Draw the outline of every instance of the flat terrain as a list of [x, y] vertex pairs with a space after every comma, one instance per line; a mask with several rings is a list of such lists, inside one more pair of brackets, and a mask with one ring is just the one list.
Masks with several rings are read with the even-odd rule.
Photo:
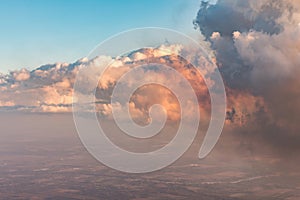
[[206, 160], [197, 160], [197, 150], [199, 146], [195, 145], [179, 160], [174, 164], [160, 171], [141, 175], [121, 173], [107, 167], [95, 160], [85, 149], [78, 138], [71, 115], [61, 114], [52, 115], [22, 114], [0, 114], [0, 121], [1, 128], [0, 137], [0, 199], [60, 199], [64, 200], [71, 199], [181, 199], [194, 199], [201, 200], [232, 199], [249, 200], [257, 199], [300, 200], [300, 170], [296, 164], [290, 163], [268, 155], [259, 156], [251, 154], [233, 155], [221, 149], [222, 142], [226, 141], [226, 135], [221, 137], [220, 144]]

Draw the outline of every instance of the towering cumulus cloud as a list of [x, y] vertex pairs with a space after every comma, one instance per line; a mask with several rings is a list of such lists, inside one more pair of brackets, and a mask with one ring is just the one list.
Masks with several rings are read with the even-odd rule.
[[[299, 123], [300, 103], [299, 81], [300, 71], [300, 5], [298, 0], [219, 0], [216, 4], [210, 5], [210, 3], [203, 2], [194, 23], [209, 42], [216, 55], [217, 62], [227, 86], [234, 94], [239, 93], [247, 92], [255, 96], [263, 98], [265, 104], [264, 111], [256, 113], [256, 119], [251, 126], [257, 128], [262, 135], [275, 144], [284, 144], [284, 146], [295, 147], [299, 146], [300, 136], [300, 127]], [[230, 111], [230, 117], [234, 117], [235, 113]], [[247, 128], [253, 132], [253, 128]]]

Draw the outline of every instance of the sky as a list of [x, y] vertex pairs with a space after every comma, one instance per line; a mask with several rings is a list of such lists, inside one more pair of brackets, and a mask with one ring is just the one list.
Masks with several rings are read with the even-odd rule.
[[200, 1], [196, 0], [160, 0], [142, 1], [138, 0], [120, 1], [88, 0], [84, 1], [80, 0], [53, 0], [49, 1], [31, 0], [0, 0], [0, 31], [0, 72], [5, 73], [9, 71], [22, 68], [33, 69], [43, 64], [62, 62], [73, 62], [87, 55], [97, 44], [109, 37], [122, 31], [134, 28], [147, 27], [151, 26], [175, 29], [190, 35], [194, 31], [192, 22], [196, 15], [200, 5]]

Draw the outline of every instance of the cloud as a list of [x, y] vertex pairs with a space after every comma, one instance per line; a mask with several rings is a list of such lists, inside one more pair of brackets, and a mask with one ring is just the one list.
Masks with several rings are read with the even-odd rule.
[[72, 95], [72, 87], [76, 73], [76, 69], [83, 63], [78, 61], [78, 62], [71, 64], [63, 63], [59, 63], [51, 65], [44, 65], [37, 69], [30, 71], [26, 69], [17, 70], [13, 71], [6, 75], [2, 75], [1, 80], [2, 80], [0, 85], [1, 105], [2, 110], [15, 110], [33, 112], [62, 112], [71, 111]]
[[15, 81], [25, 81], [29, 79], [30, 77], [30, 72], [26, 69], [22, 69], [20, 70], [11, 72], [12, 75]]
[[[235, 0], [220, 0], [215, 4], [203, 3], [194, 22], [209, 43], [216, 56], [217, 63], [222, 74], [228, 90], [235, 95], [246, 93], [259, 99], [263, 104], [256, 114], [254, 120], [248, 120], [253, 127], [245, 126], [247, 129], [260, 134], [271, 143], [289, 146], [296, 141], [300, 141], [300, 130], [299, 121], [300, 103], [300, 94], [296, 87], [300, 85], [298, 77], [300, 76], [300, 5], [298, 1], [294, 0], [247, 0], [243, 1]], [[239, 102], [246, 102], [252, 98], [242, 95], [242, 99], [236, 99], [234, 104], [239, 105]], [[229, 119], [233, 120], [233, 116], [237, 115], [234, 109], [228, 113]]]
[[[99, 56], [90, 60], [86, 59], [82, 59], [74, 63], [60, 63], [44, 65], [36, 69], [31, 71], [24, 69], [14, 71], [8, 74], [0, 76], [1, 84], [0, 96], [1, 95], [0, 109], [5, 111], [48, 112], [52, 113], [59, 112], [72, 112], [72, 103], [77, 101], [73, 97], [73, 88], [78, 71], [81, 70], [82, 74], [79, 89], [80, 94], [82, 98], [94, 91], [95, 87], [94, 83], [98, 83], [94, 102], [89, 102], [81, 108], [91, 112], [93, 103], [95, 103], [98, 114], [102, 117], [112, 119], [112, 107], [110, 103], [112, 92], [117, 81], [126, 73], [138, 66], [148, 63], [158, 63], [170, 66], [178, 71], [184, 78], [190, 82], [198, 98], [201, 118], [208, 120], [210, 116], [210, 100], [207, 87], [202, 77], [203, 76], [209, 77], [214, 71], [210, 63], [200, 54], [198, 55], [197, 50], [183, 50], [181, 45], [168, 45], [164, 44], [156, 48], [146, 48], [135, 51], [127, 55], [115, 58], [108, 56]], [[145, 85], [137, 90], [131, 97], [131, 101], [126, 104], [119, 103], [114, 106], [128, 106], [133, 119], [140, 123], [149, 123], [149, 110], [153, 104], [161, 104], [167, 112], [169, 121], [178, 121], [181, 117], [179, 102], [171, 91], [166, 88], [155, 85]], [[251, 115], [257, 112], [259, 108], [256, 106], [259, 99], [246, 93], [242, 95], [229, 95], [229, 112], [234, 107], [236, 114], [230, 118], [227, 122], [239, 124], [244, 115]], [[143, 77], [154, 77], [158, 80], [164, 80], [167, 85], [172, 85], [178, 87], [185, 95], [185, 88], [180, 88], [182, 84], [176, 77], [170, 76], [169, 71], [159, 71], [155, 66], [145, 69], [139, 75]], [[198, 66], [201, 66], [201, 74], [185, 60], [176, 54], [183, 54], [191, 59], [195, 60]], [[136, 74], [131, 74], [128, 78], [128, 86], [134, 81]], [[195, 108], [191, 104], [188, 111], [192, 118]], [[108, 65], [110, 66], [100, 78], [101, 70]], [[213, 79], [208, 78], [208, 83], [211, 87], [214, 83]], [[221, 36], [216, 33], [216, 38]], [[237, 102], [233, 99], [239, 99]]]

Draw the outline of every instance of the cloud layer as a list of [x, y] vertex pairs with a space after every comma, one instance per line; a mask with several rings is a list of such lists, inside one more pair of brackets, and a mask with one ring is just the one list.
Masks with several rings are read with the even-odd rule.
[[[51, 65], [44, 65], [32, 71], [24, 69], [13, 71], [6, 75], [2, 75], [0, 79], [0, 95], [1, 93], [0, 110], [4, 111], [48, 112], [52, 113], [59, 112], [72, 112], [73, 92], [73, 87], [78, 70], [83, 69], [84, 76], [80, 86], [83, 96], [93, 91], [95, 86], [90, 83], [98, 82], [95, 102], [89, 102], [84, 109], [88, 110], [92, 108], [92, 104], [96, 102], [96, 108], [100, 116], [107, 118], [112, 118], [112, 107], [110, 103], [112, 92], [118, 80], [126, 73], [138, 66], [148, 63], [156, 63], [169, 66], [177, 70], [184, 78], [190, 82], [198, 98], [202, 119], [208, 119], [210, 115], [210, 100], [207, 87], [202, 77], [212, 73], [212, 66], [200, 55], [194, 50], [183, 50], [180, 45], [163, 45], [153, 49], [147, 48], [138, 50], [118, 58], [114, 58], [107, 56], [99, 56], [91, 60], [83, 59], [71, 64], [65, 63], [58, 63]], [[145, 85], [137, 90], [133, 95], [129, 104], [130, 111], [133, 118], [138, 122], [142, 123], [149, 122], [149, 108], [154, 104], [162, 104], [168, 114], [168, 119], [172, 121], [176, 121], [180, 120], [180, 107], [175, 95], [167, 88], [155, 85]], [[243, 124], [247, 117], [259, 111], [263, 105], [263, 99], [256, 97], [246, 92], [241, 93], [237, 93], [232, 90], [228, 96], [228, 123]], [[170, 85], [174, 85], [180, 88], [181, 82], [174, 77], [170, 77], [169, 71], [158, 71], [155, 67], [151, 67], [143, 72], [142, 76], [149, 76], [164, 80]], [[197, 64], [202, 67], [201, 73], [185, 60], [178, 56], [179, 52], [197, 60]], [[100, 79], [99, 80], [101, 70], [108, 65], [110, 65]], [[213, 79], [208, 79], [208, 84], [213, 84]], [[191, 116], [193, 116], [194, 108], [190, 108]], [[131, 76], [129, 82], [134, 80], [134, 76]], [[234, 109], [234, 116], [232, 113]]]

